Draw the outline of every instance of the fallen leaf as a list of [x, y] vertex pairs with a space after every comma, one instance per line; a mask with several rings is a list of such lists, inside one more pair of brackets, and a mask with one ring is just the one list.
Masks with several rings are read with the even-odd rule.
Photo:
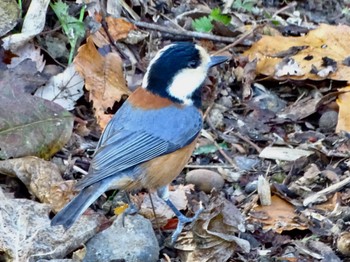
[[[29, 59], [35, 63], [36, 68], [38, 72], [42, 72], [44, 70], [45, 64], [44, 56], [41, 53], [41, 52], [40, 48], [36, 48], [33, 42], [28, 42], [23, 46], [19, 48], [14, 52], [16, 56], [11, 59], [11, 64], [8, 65], [8, 68], [14, 68], [18, 66], [21, 62], [27, 59]], [[31, 72], [34, 70], [30, 70]]]
[[213, 194], [206, 209], [201, 213], [199, 217], [194, 223], [191, 231], [189, 231], [180, 235], [175, 245], [181, 257], [181, 261], [227, 261], [233, 253], [240, 249], [247, 253], [250, 249], [249, 241], [239, 238], [239, 232], [245, 232], [244, 218], [238, 209], [233, 204], [220, 194]]
[[0, 80], [1, 86], [15, 86], [17, 90], [21, 91], [25, 93], [33, 93], [38, 87], [43, 85], [48, 81], [48, 77], [44, 74], [39, 73], [36, 69], [36, 64], [32, 60], [26, 59], [19, 64], [13, 68], [4, 70], [0, 70]]
[[345, 131], [350, 132], [350, 87], [349, 85], [339, 90], [345, 92], [338, 95], [337, 104], [339, 105], [339, 109], [338, 122], [336, 128], [336, 132], [338, 133], [341, 131]]
[[304, 230], [308, 229], [307, 225], [300, 223], [298, 218], [299, 216], [296, 212], [296, 208], [291, 204], [276, 195], [271, 196], [271, 205], [267, 206], [257, 206], [252, 209], [249, 214], [249, 220], [253, 223], [262, 223], [264, 231], [272, 230], [278, 233], [282, 233], [284, 231], [289, 231], [295, 229]]
[[73, 64], [71, 64], [61, 73], [57, 75], [52, 77], [46, 85], [37, 89], [34, 95], [53, 102], [58, 104], [67, 110], [73, 110], [76, 102], [83, 94], [83, 90], [84, 82], [81, 76], [77, 73]]
[[122, 61], [118, 54], [114, 53], [109, 53], [104, 57], [98, 52], [90, 36], [86, 44], [80, 47], [74, 62], [76, 69], [85, 79], [85, 86], [88, 91], [90, 91], [90, 101], [93, 101], [93, 105], [97, 121], [103, 129], [112, 116], [107, 114], [106, 112], [108, 108], [112, 108], [115, 102], [120, 100], [122, 96], [130, 94], [130, 92], [126, 85], [123, 73], [122, 65]]
[[[175, 215], [174, 213], [162, 199], [155, 193], [151, 193], [151, 195], [156, 214], [157, 218], [157, 222], [159, 223], [159, 226], [163, 226], [168, 223], [168, 220], [172, 219]], [[169, 191], [169, 199], [171, 200], [178, 210], [183, 210], [187, 209], [187, 205], [188, 201], [185, 193], [190, 193], [191, 190], [193, 190], [193, 186], [191, 185], [182, 186], [184, 185], [179, 185], [173, 190]], [[156, 222], [155, 219], [151, 201], [149, 196], [146, 196], [143, 201], [140, 208], [139, 213], [152, 221]]]
[[[344, 81], [348, 81], [350, 74], [350, 67], [344, 63], [349, 55], [350, 51], [349, 40], [350, 42], [350, 27], [346, 25], [333, 25], [321, 24], [318, 28], [309, 31], [307, 35], [298, 37], [272, 36], [265, 35], [248, 50], [244, 54], [251, 60], [258, 59], [256, 72], [263, 75], [270, 76], [277, 79], [285, 79], [302, 80], [306, 79], [317, 80], [328, 79]], [[294, 48], [298, 52], [286, 52]]]
[[298, 159], [302, 157], [307, 157], [315, 153], [312, 151], [305, 150], [301, 149], [297, 149], [285, 147], [267, 147], [263, 149], [259, 155], [260, 158], [274, 159], [278, 160], [289, 161], [295, 161]]
[[0, 159], [16, 158], [22, 156], [33, 155], [45, 158], [48, 158], [61, 149], [69, 139], [71, 135], [73, 126], [73, 116], [67, 111], [58, 105], [49, 101], [29, 95], [17, 90], [16, 86], [3, 85], [1, 79], [0, 82], [0, 114]]
[[297, 121], [305, 118], [311, 115], [316, 112], [320, 102], [322, 98], [321, 94], [317, 93], [314, 94], [314, 95], [303, 98], [294, 103], [278, 112], [277, 115], [278, 117], [286, 119], [290, 119], [294, 121]]
[[28, 9], [25, 17], [23, 23], [21, 33], [12, 34], [2, 39], [3, 41], [3, 47], [12, 51], [14, 51], [25, 44], [44, 29], [47, 10], [50, 0], [32, 0]]
[[341, 201], [341, 193], [339, 192], [335, 192], [327, 201], [321, 204], [315, 205], [314, 206], [315, 209], [321, 210], [324, 212], [330, 212], [334, 211]]
[[[110, 16], [109, 16], [105, 18], [107, 25], [109, 33], [114, 42], [115, 41], [116, 41], [127, 38], [130, 31], [134, 30], [136, 29], [135, 25], [129, 22], [122, 18], [117, 18]], [[102, 26], [97, 32], [92, 35], [93, 42], [99, 47], [110, 44], [110, 40], [106, 33], [104, 28]], [[96, 20], [101, 23], [102, 19], [102, 17], [100, 14], [96, 14], [95, 17]]]

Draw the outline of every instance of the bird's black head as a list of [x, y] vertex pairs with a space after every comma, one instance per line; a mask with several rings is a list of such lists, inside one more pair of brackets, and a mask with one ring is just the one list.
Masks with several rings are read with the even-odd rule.
[[175, 102], [200, 107], [201, 103], [201, 87], [207, 75], [207, 72], [210, 67], [223, 62], [227, 60], [227, 57], [210, 57], [208, 53], [201, 47], [189, 42], [181, 42], [169, 45], [160, 50], [151, 61], [144, 77], [142, 87], [162, 97], [168, 98]]

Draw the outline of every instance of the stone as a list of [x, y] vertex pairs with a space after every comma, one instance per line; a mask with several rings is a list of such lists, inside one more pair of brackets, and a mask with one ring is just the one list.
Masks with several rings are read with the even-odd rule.
[[97, 262], [122, 261], [123, 259], [127, 262], [137, 262], [135, 261], [152, 262], [157, 261], [159, 257], [159, 245], [150, 221], [142, 216], [137, 214], [138, 215], [131, 215], [125, 216], [125, 225], [123, 226], [121, 214], [110, 227], [96, 235], [86, 244], [87, 250], [86, 256], [85, 256], [83, 261], [89, 262], [92, 261]]
[[221, 175], [214, 171], [203, 169], [198, 169], [190, 171], [186, 175], [186, 182], [189, 184], [194, 184], [196, 188], [209, 194], [214, 187], [217, 191], [219, 191], [223, 188], [224, 184], [224, 180]]

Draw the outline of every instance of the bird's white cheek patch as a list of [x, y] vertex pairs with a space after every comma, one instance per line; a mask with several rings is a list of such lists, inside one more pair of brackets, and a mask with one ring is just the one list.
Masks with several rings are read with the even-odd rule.
[[176, 75], [168, 89], [169, 95], [181, 101], [185, 104], [189, 105], [193, 103], [191, 97], [195, 90], [199, 88], [205, 79], [207, 74], [207, 68], [203, 66], [193, 69], [185, 69], [181, 71]]

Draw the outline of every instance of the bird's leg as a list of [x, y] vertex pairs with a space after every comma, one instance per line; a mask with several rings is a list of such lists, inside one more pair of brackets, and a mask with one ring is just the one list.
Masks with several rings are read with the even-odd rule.
[[122, 220], [123, 228], [125, 225], [125, 217], [128, 215], [132, 215], [136, 214], [139, 210], [137, 206], [131, 201], [129, 194], [125, 191], [124, 190], [125, 197], [127, 201], [128, 206], [125, 210], [121, 215], [122, 215]]
[[197, 211], [193, 217], [189, 218], [182, 214], [169, 199], [169, 195], [168, 186], [160, 187], [157, 191], [158, 196], [164, 200], [165, 202], [171, 209], [174, 212], [178, 219], [178, 224], [176, 229], [173, 233], [171, 237], [171, 244], [174, 244], [177, 239], [179, 235], [182, 231], [185, 225], [185, 224], [190, 223], [196, 220], [204, 209], [202, 205], [202, 203], [200, 203], [200, 207]]

